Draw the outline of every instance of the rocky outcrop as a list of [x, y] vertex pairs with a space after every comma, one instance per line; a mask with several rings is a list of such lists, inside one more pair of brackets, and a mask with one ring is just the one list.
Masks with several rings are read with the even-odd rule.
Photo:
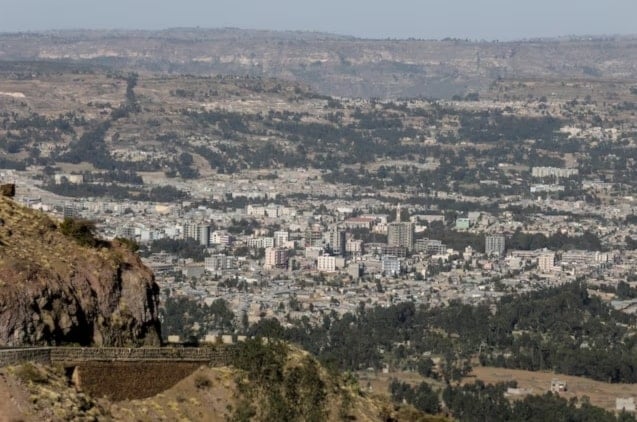
[[21, 206], [7, 197], [0, 197], [0, 218], [5, 222], [0, 228], [0, 345], [50, 345], [71, 344], [105, 346], [126, 346], [157, 345], [161, 342], [158, 315], [158, 289], [151, 271], [141, 263], [140, 258], [118, 242], [100, 242], [97, 247], [82, 246], [73, 239], [62, 234], [57, 223], [44, 214]]

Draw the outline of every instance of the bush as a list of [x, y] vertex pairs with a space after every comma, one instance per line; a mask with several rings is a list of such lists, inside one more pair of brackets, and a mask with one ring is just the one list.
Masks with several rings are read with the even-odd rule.
[[123, 237], [117, 237], [114, 239], [123, 245], [125, 247], [134, 253], [139, 251], [140, 247], [140, 246], [135, 240]]
[[82, 246], [89, 246], [94, 247], [98, 245], [100, 241], [95, 237], [96, 228], [94, 223], [88, 220], [68, 218], [65, 218], [63, 222], [60, 225], [60, 230], [64, 235], [73, 239]]
[[212, 383], [210, 379], [206, 376], [201, 374], [196, 376], [194, 381], [195, 385], [195, 387], [199, 390], [205, 390], [209, 389], [212, 385]]
[[38, 384], [44, 384], [48, 383], [48, 378], [46, 374], [42, 372], [39, 368], [34, 365], [30, 363], [26, 363], [20, 366], [16, 370], [16, 375], [21, 381], [26, 383], [30, 382]]

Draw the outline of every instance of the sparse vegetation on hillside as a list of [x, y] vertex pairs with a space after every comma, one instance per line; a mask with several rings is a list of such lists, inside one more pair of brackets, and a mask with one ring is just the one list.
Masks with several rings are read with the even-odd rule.
[[59, 226], [62, 234], [73, 239], [82, 246], [96, 247], [100, 242], [97, 237], [95, 223], [87, 220], [70, 218], [65, 218]]
[[[337, 373], [329, 373], [318, 364], [311, 356], [277, 341], [269, 341], [266, 345], [259, 340], [250, 340], [244, 343], [240, 343], [233, 364], [245, 374], [236, 380], [241, 397], [234, 408], [230, 420], [237, 421], [259, 420], [268, 421], [303, 421], [348, 420], [355, 418], [360, 409], [360, 402], [366, 395], [353, 383], [348, 383], [344, 377]], [[385, 409], [379, 402], [370, 402], [370, 408], [366, 409], [369, 417], [378, 418]], [[419, 418], [424, 418], [426, 414], [417, 412], [412, 415]]]

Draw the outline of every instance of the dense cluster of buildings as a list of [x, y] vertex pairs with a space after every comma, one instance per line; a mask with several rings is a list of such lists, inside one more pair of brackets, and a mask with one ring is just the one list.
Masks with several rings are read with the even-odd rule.
[[[619, 243], [627, 234], [615, 226], [603, 227], [591, 215], [616, 219], [635, 212], [631, 203], [599, 207], [583, 202], [517, 198], [505, 199], [509, 205], [554, 210], [549, 214], [528, 214], [522, 224], [505, 208], [497, 214], [477, 210], [460, 213], [449, 219], [443, 210], [431, 206], [395, 205], [406, 198], [398, 196], [391, 207], [372, 196], [352, 201], [345, 187], [326, 186], [311, 173], [304, 182], [296, 182], [297, 173], [276, 182], [279, 191], [265, 185], [256, 190], [249, 179], [223, 183], [224, 189], [237, 191], [237, 196], [256, 196], [241, 207], [220, 209], [183, 201], [163, 204], [93, 199], [72, 200], [48, 195], [25, 181], [18, 198], [26, 204], [65, 217], [80, 217], [95, 220], [104, 236], [133, 238], [144, 247], [164, 238], [198, 245], [206, 252], [203, 258], [194, 259], [166, 251], [147, 254], [143, 259], [155, 272], [163, 294], [183, 296], [208, 302], [221, 298], [228, 301], [237, 314], [245, 313], [251, 322], [263, 317], [307, 316], [319, 324], [321, 311], [350, 312], [362, 303], [383, 306], [406, 300], [437, 306], [456, 300], [472, 303], [494, 300], [506, 292], [531, 290], [584, 277], [606, 283], [622, 280], [637, 267], [637, 259], [621, 250], [596, 251], [576, 250], [514, 250], [509, 243], [510, 237], [518, 230], [547, 235], [558, 232], [575, 237], [592, 230], [609, 245]], [[448, 233], [482, 235], [482, 243], [465, 244], [437, 237], [429, 228], [436, 224]], [[319, 192], [323, 199], [289, 199], [279, 202], [270, 199], [286, 197], [293, 189]], [[539, 177], [567, 177], [575, 173], [555, 171], [549, 168], [533, 171]], [[457, 197], [453, 199], [484, 205], [490, 200], [477, 197]], [[215, 195], [205, 183], [193, 190], [193, 195]], [[292, 312], [283, 305], [292, 298], [302, 305]], [[560, 211], [583, 215], [578, 220], [558, 215]], [[447, 198], [446, 192], [434, 192], [438, 198]], [[279, 192], [282, 186], [291, 191]], [[230, 197], [226, 191], [219, 197]]]

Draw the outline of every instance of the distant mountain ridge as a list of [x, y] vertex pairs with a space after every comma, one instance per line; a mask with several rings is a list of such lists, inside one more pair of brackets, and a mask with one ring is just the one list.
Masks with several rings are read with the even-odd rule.
[[0, 61], [17, 60], [70, 60], [115, 68], [202, 75], [231, 74], [271, 77], [306, 83], [319, 92], [333, 96], [394, 98], [401, 97], [447, 98], [487, 89], [492, 82], [501, 78], [585, 78], [628, 79], [637, 74], [637, 38], [633, 36], [589, 36], [505, 42], [478, 42], [454, 39], [434, 40], [371, 40], [314, 32], [280, 32], [263, 30], [174, 28], [160, 31], [124, 30], [77, 30], [11, 34], [0, 34]]

